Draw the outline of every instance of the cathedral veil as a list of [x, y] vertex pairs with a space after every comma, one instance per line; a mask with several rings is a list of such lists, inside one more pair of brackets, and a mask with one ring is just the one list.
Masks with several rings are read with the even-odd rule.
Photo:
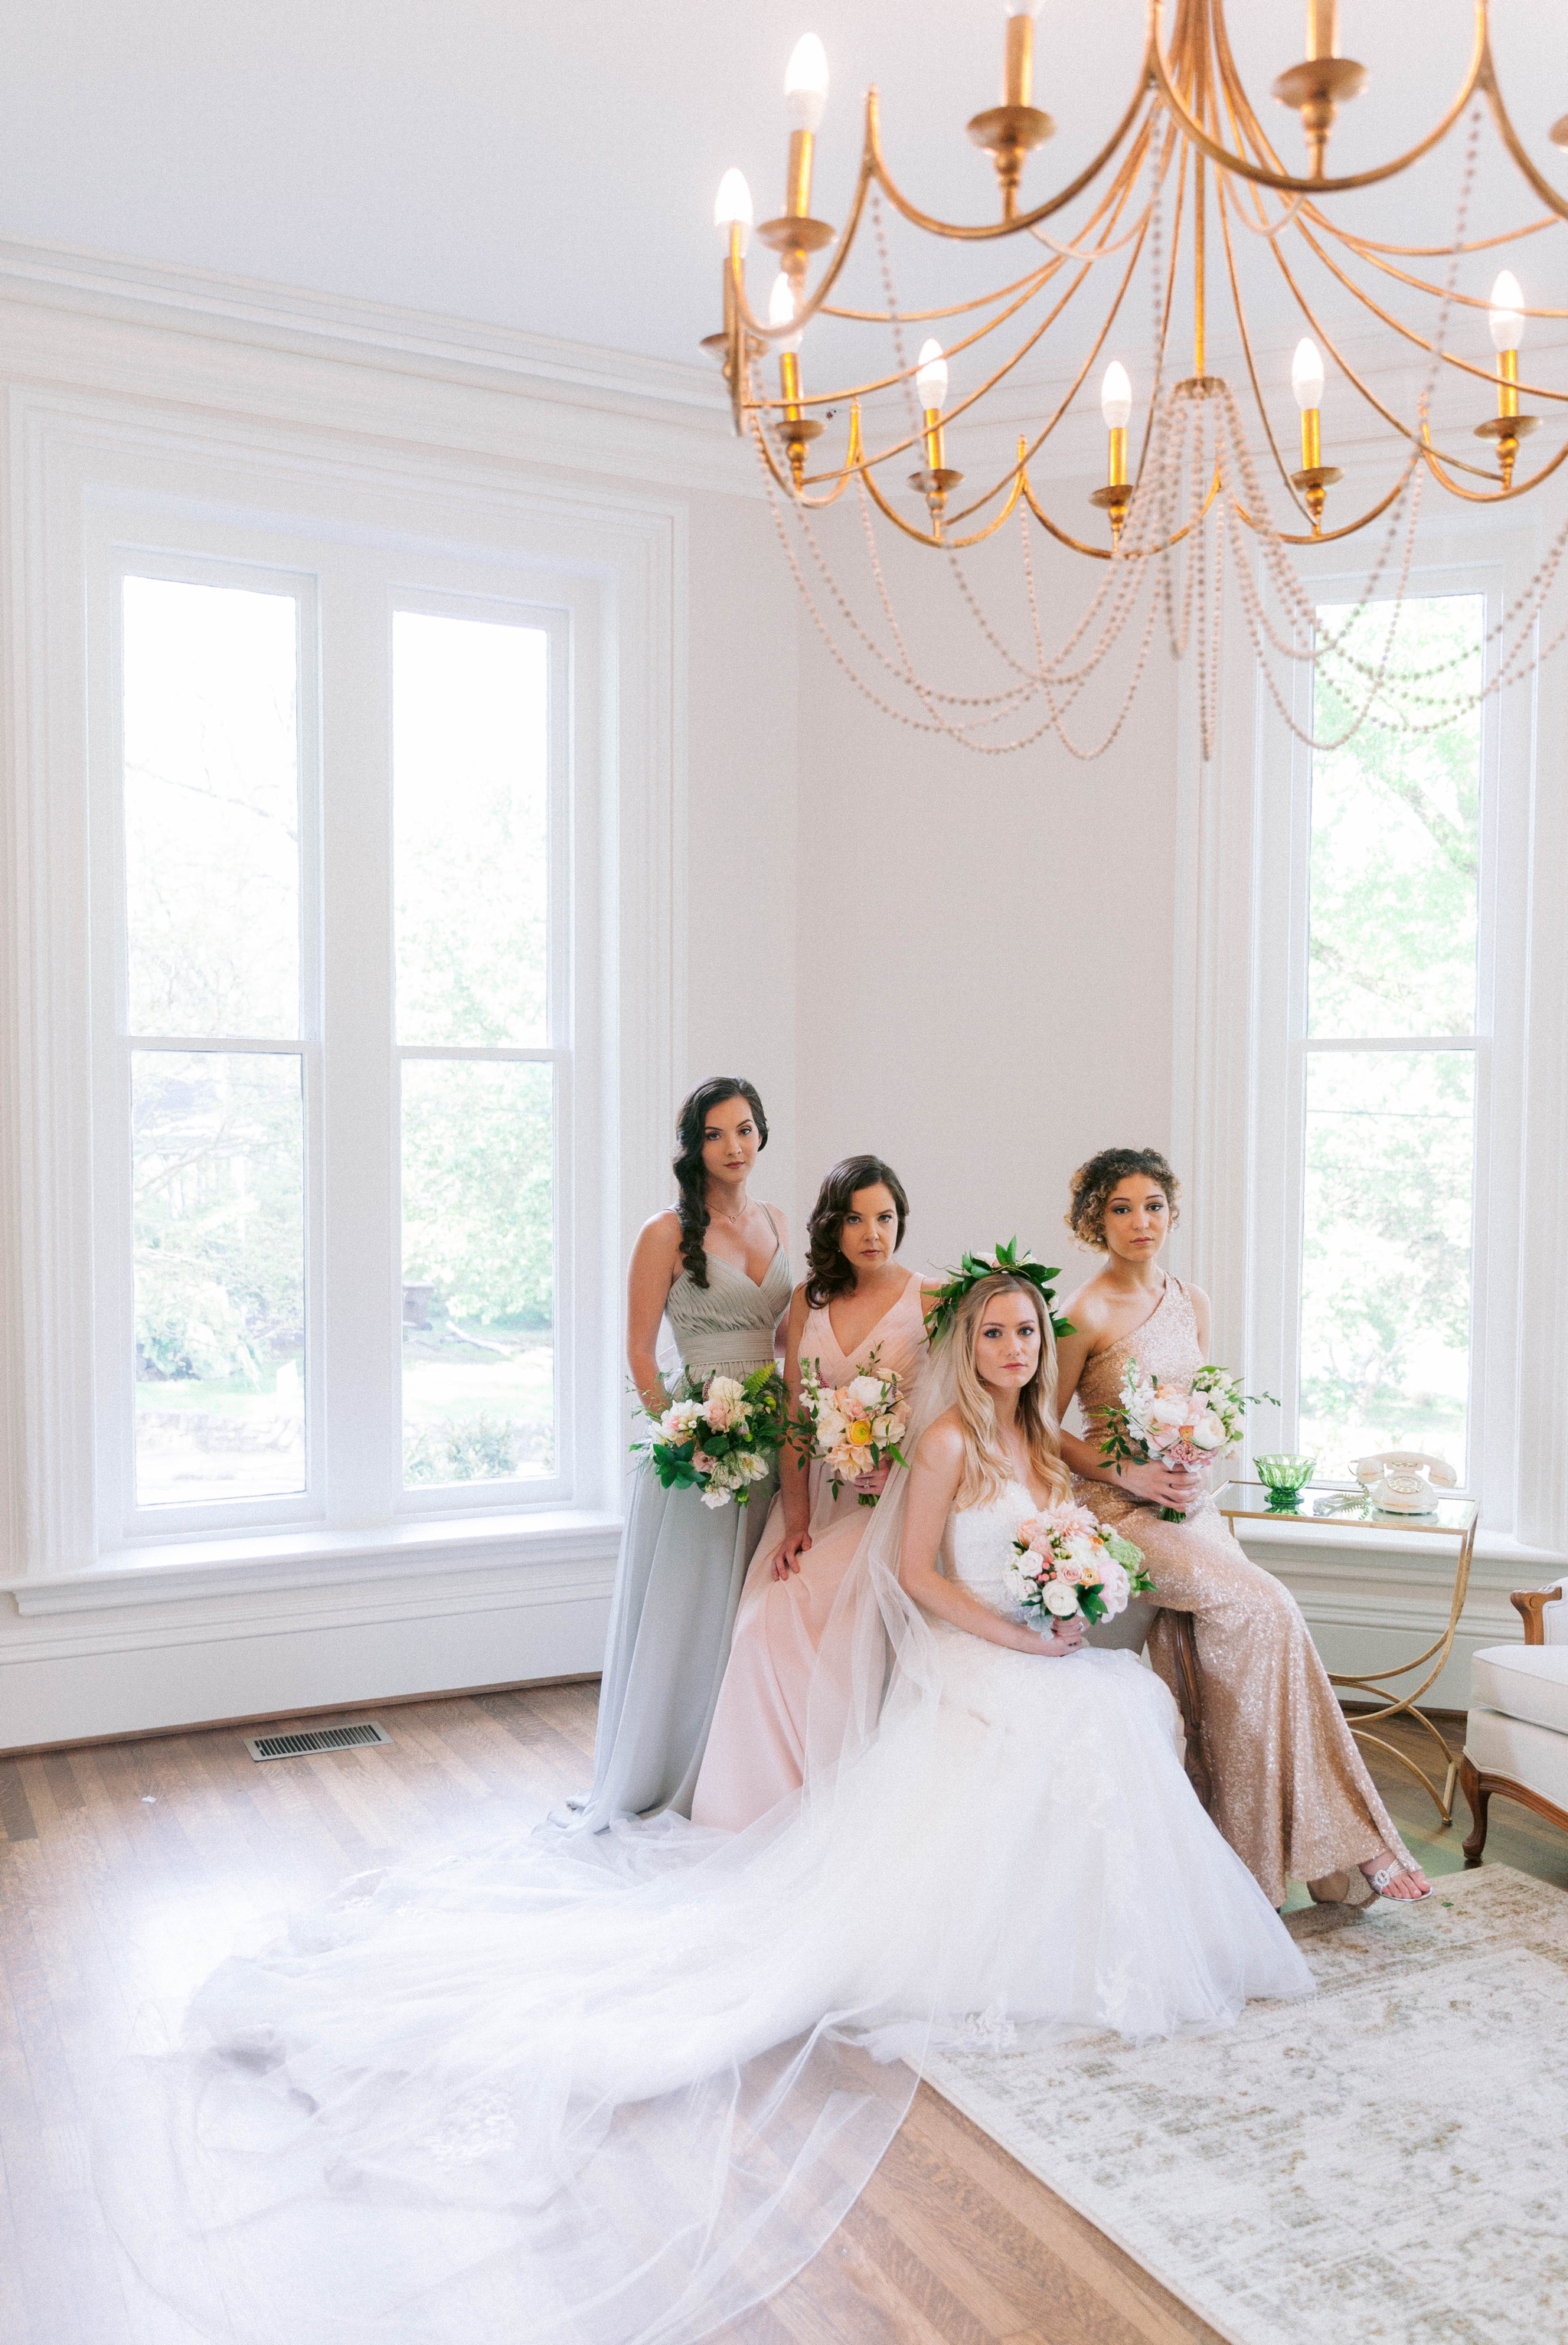
[[[733, 1838], [666, 1818], [581, 1838], [534, 1832], [420, 1873], [363, 1876], [258, 1957], [226, 1963], [193, 1997], [179, 2042], [157, 2056], [120, 2062], [98, 2110], [94, 2169], [114, 2228], [145, 2279], [206, 2335], [252, 2345], [460, 2345], [483, 2333], [514, 2334], [524, 2307], [530, 2345], [681, 2345], [733, 2319], [781, 2285], [823, 2246], [874, 2170], [912, 2100], [936, 1983], [910, 1981], [899, 1912], [872, 1912], [835, 1822], [885, 1709], [934, 1722], [940, 1684], [933, 1636], [897, 1579], [909, 1474], [895, 1467], [830, 1616], [810, 1693], [805, 1792]], [[953, 1396], [942, 1345], [919, 1391], [906, 1452]]]

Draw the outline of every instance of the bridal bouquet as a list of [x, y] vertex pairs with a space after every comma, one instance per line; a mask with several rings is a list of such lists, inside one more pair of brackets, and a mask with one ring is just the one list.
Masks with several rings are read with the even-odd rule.
[[1142, 1551], [1096, 1518], [1087, 1508], [1064, 1501], [1023, 1522], [1013, 1543], [1014, 1558], [1004, 1572], [1008, 1590], [1031, 1623], [1044, 1632], [1076, 1614], [1091, 1625], [1124, 1611], [1132, 1595], [1150, 1593], [1154, 1583], [1143, 1567]]
[[[1216, 1365], [1203, 1365], [1186, 1388], [1141, 1373], [1135, 1358], [1129, 1358], [1124, 1371], [1121, 1399], [1105, 1409], [1101, 1455], [1108, 1460], [1160, 1461], [1172, 1469], [1207, 1466], [1237, 1447], [1244, 1435], [1246, 1407], [1274, 1396], [1245, 1395], [1239, 1378]], [[1160, 1508], [1161, 1520], [1179, 1522], [1186, 1518], [1182, 1509]]]
[[[846, 1484], [856, 1483], [887, 1465], [906, 1463], [898, 1446], [908, 1428], [910, 1411], [896, 1373], [878, 1369], [879, 1346], [871, 1351], [863, 1368], [842, 1387], [823, 1385], [819, 1363], [802, 1360], [801, 1410], [796, 1431], [804, 1457], [822, 1459], [829, 1465], [834, 1498]], [[860, 1490], [858, 1504], [875, 1506], [877, 1493]]]
[[634, 1446], [646, 1452], [664, 1487], [696, 1487], [708, 1508], [748, 1504], [753, 1485], [766, 1479], [789, 1431], [787, 1395], [778, 1369], [770, 1364], [754, 1368], [742, 1382], [716, 1373], [708, 1379], [699, 1396], [675, 1400], [655, 1425], [647, 1441]]

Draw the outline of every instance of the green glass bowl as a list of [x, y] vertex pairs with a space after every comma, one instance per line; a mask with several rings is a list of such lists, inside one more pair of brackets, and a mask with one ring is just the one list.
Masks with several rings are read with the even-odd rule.
[[1274, 1511], [1294, 1511], [1302, 1491], [1310, 1479], [1318, 1460], [1316, 1454], [1270, 1454], [1255, 1457], [1254, 1462], [1258, 1477], [1268, 1491], [1268, 1506]]

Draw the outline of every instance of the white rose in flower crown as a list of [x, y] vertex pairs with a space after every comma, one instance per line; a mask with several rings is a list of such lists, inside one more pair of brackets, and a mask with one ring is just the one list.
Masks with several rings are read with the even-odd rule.
[[1053, 1581], [1044, 1589], [1044, 1601], [1047, 1609], [1055, 1617], [1064, 1618], [1077, 1612], [1078, 1603], [1076, 1593], [1072, 1588], [1059, 1581]]

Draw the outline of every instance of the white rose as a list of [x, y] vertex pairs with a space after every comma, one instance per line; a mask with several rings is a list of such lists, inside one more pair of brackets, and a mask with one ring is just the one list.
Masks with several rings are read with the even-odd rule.
[[1207, 1450], [1214, 1450], [1225, 1446], [1227, 1436], [1225, 1427], [1212, 1413], [1207, 1413], [1191, 1427], [1190, 1439], [1195, 1447]]
[[708, 1399], [733, 1403], [744, 1400], [744, 1388], [741, 1383], [732, 1378], [721, 1376], [715, 1376], [708, 1385], [707, 1396]]
[[1048, 1610], [1056, 1618], [1066, 1618], [1078, 1611], [1078, 1599], [1074, 1589], [1060, 1581], [1054, 1581], [1044, 1590], [1044, 1601]]
[[818, 1440], [824, 1447], [831, 1448], [841, 1440], [847, 1429], [846, 1419], [836, 1410], [829, 1409], [823, 1411], [817, 1419]]
[[708, 1508], [716, 1509], [729, 1504], [729, 1494], [727, 1490], [709, 1487], [700, 1493], [702, 1503]]
[[872, 1409], [883, 1402], [884, 1395], [881, 1381], [874, 1376], [860, 1375], [853, 1378], [845, 1389], [848, 1397], [863, 1412]]

